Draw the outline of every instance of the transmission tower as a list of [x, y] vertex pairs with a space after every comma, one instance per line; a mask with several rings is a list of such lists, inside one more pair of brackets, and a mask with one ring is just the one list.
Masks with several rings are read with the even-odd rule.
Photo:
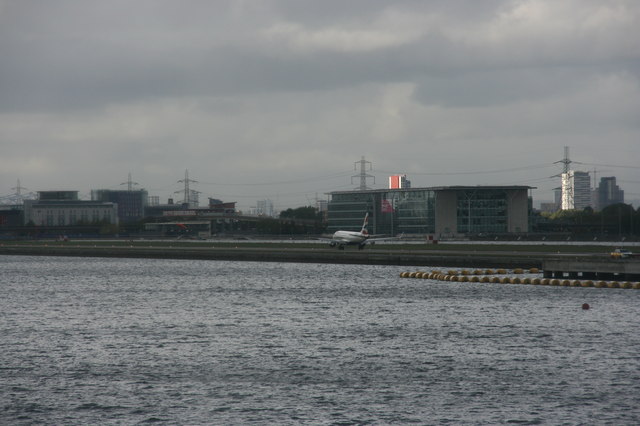
[[359, 178], [360, 180], [359, 190], [364, 190], [371, 189], [367, 185], [367, 178], [372, 178], [374, 179], [373, 183], [375, 184], [375, 176], [366, 173], [368, 164], [368, 170], [372, 170], [372, 162], [366, 161], [364, 156], [362, 156], [360, 161], [354, 162], [354, 170], [357, 170], [358, 164], [360, 167], [360, 174], [352, 176], [352, 180], [351, 181], [353, 185], [353, 178]]
[[569, 167], [572, 162], [569, 158], [569, 147], [565, 145], [564, 150], [564, 157], [561, 161], [557, 161], [553, 164], [561, 163], [564, 165], [563, 168], [563, 173], [568, 173], [570, 169], [569, 168]]
[[129, 192], [133, 191], [133, 186], [136, 185], [140, 185], [136, 182], [134, 182], [133, 183], [131, 174], [129, 171], [127, 182], [122, 183], [119, 185], [127, 185], [128, 190]]
[[183, 180], [179, 180], [178, 183], [184, 183], [184, 191], [174, 191], [177, 193], [184, 192], [183, 199], [183, 203], [189, 205], [194, 201], [192, 196], [201, 192], [190, 189], [189, 184], [198, 182], [195, 180], [189, 179], [188, 170], [185, 170], [185, 177]]
[[36, 195], [32, 192], [24, 193], [23, 190], [27, 190], [29, 188], [22, 187], [19, 179], [17, 179], [16, 187], [10, 188], [16, 192], [9, 195], [4, 196], [0, 196], [0, 204], [19, 204], [24, 202], [24, 200], [35, 199]]
[[21, 191], [24, 189], [28, 189], [29, 188], [22, 187], [20, 183], [20, 179], [17, 179], [17, 183], [16, 187], [12, 188], [11, 189], [16, 191], [15, 196], [18, 200], [22, 199], [22, 195]]

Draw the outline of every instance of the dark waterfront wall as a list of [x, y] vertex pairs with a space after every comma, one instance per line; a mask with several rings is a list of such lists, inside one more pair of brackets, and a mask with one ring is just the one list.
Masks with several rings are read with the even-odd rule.
[[519, 255], [515, 253], [492, 255], [487, 254], [453, 253], [413, 250], [401, 251], [395, 250], [367, 249], [361, 251], [299, 248], [292, 249], [282, 248], [250, 248], [246, 247], [228, 248], [138, 247], [125, 247], [43, 246], [0, 246], [0, 255], [70, 256], [87, 257], [117, 257], [175, 259], [190, 259], [244, 261], [358, 264], [393, 265], [483, 267], [491, 268], [502, 267], [524, 268], [541, 267], [544, 255]]
[[640, 280], [640, 260], [635, 259], [547, 259], [543, 261], [544, 276], [548, 278], [561, 278], [565, 277], [572, 278], [599, 279], [612, 280]]

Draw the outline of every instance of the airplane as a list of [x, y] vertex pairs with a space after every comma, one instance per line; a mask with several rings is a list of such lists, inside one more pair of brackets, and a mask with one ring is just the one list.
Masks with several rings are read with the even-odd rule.
[[343, 251], [346, 245], [358, 245], [358, 249], [362, 250], [366, 244], [373, 244], [377, 241], [388, 240], [396, 240], [396, 237], [386, 238], [379, 238], [373, 237], [367, 232], [368, 218], [368, 213], [366, 213], [361, 230], [359, 231], [351, 231], [339, 230], [335, 232], [329, 242], [330, 247], [336, 247]]

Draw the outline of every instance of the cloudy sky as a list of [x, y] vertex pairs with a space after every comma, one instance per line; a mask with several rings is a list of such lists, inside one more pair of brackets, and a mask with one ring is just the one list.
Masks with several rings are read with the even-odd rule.
[[18, 178], [24, 192], [54, 189], [72, 189], [87, 197], [92, 188], [122, 189], [129, 175], [152, 195], [179, 200], [186, 169], [200, 195], [238, 202], [239, 208], [248, 209], [260, 199], [271, 199], [280, 209], [310, 205], [330, 191], [352, 189], [360, 184], [354, 164], [364, 156], [371, 164], [369, 187], [384, 188], [389, 174], [406, 173], [414, 187], [453, 185], [531, 185], [535, 204], [551, 198], [563, 165], [564, 146], [569, 146], [574, 169], [596, 172], [597, 177], [616, 175], [628, 201], [640, 200], [640, 3], [636, 0], [350, 0], [201, 0], [51, 0], [0, 0], [0, 197], [14, 193]]

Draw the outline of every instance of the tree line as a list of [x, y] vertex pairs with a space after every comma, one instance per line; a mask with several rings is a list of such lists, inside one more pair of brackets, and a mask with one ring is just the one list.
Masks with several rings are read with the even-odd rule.
[[636, 210], [629, 204], [620, 203], [606, 207], [600, 211], [595, 211], [590, 207], [580, 210], [562, 210], [552, 213], [541, 213], [533, 217], [532, 229], [535, 232], [567, 232], [573, 234], [587, 234], [597, 236], [640, 236], [640, 209]]

